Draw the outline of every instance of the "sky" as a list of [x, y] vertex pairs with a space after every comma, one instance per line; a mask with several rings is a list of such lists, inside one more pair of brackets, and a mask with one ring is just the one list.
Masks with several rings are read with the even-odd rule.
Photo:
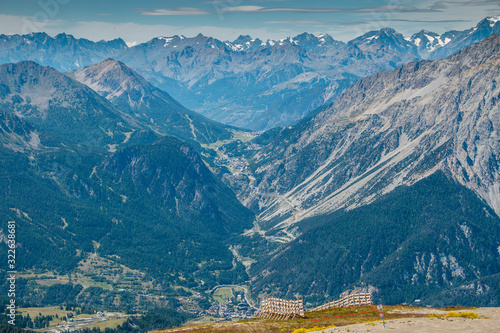
[[367, 32], [387, 27], [393, 28], [407, 37], [423, 29], [440, 33], [451, 30], [464, 30], [472, 27], [487, 16], [500, 16], [500, 0], [456, 0], [452, 1], [380, 0], [339, 1], [335, 0], [266, 0], [139, 0], [0, 0], [0, 34], [24, 34], [32, 32], [45, 32], [53, 36], [62, 32], [96, 41], [121, 38], [131, 45], [147, 41], [155, 37], [181, 35], [191, 37], [200, 33], [223, 40], [234, 40], [240, 35], [247, 35], [264, 40], [284, 38], [306, 32], [317, 34], [327, 33], [337, 40], [348, 41]]

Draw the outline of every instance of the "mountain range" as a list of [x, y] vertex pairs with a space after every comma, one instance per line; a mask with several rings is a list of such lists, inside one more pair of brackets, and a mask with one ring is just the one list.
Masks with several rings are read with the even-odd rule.
[[[498, 136], [500, 125], [499, 82], [500, 54], [500, 35], [494, 34], [486, 39], [442, 60], [413, 62], [360, 80], [348, 89], [330, 106], [320, 109], [309, 117], [293, 125], [269, 131], [248, 143], [233, 148], [236, 157], [243, 153], [249, 161], [248, 173], [226, 176], [226, 182], [236, 190], [241, 201], [258, 215], [257, 224], [245, 234], [252, 238], [285, 243], [269, 255], [261, 258], [251, 274], [254, 285], [259, 292], [278, 292], [289, 297], [294, 294], [335, 295], [348, 288], [386, 285], [383, 290], [400, 303], [416, 296], [431, 299], [431, 294], [421, 295], [421, 288], [434, 286], [440, 291], [464, 285], [455, 292], [463, 291], [473, 281], [498, 274], [499, 243], [498, 238], [500, 151]], [[481, 294], [474, 283], [467, 302], [471, 305]], [[464, 275], [456, 282], [451, 278], [457, 274], [459, 268]], [[493, 302], [497, 291], [492, 291], [488, 302]], [[469, 249], [464, 257], [455, 252]], [[433, 297], [433, 304], [444, 303]], [[429, 280], [430, 269], [436, 277]], [[489, 247], [479, 251], [479, 244]], [[485, 224], [475, 226], [482, 218]]]
[[189, 38], [183, 36], [159, 37], [129, 48], [122, 40], [94, 42], [64, 34], [57, 35], [53, 38], [43, 33], [10, 36], [0, 35], [0, 63], [32, 60], [62, 71], [75, 70], [113, 58], [123, 62], [156, 86], [167, 92], [185, 106], [219, 122], [253, 130], [262, 130], [292, 124], [320, 106], [331, 103], [347, 88], [359, 79], [383, 70], [390, 70], [402, 64], [421, 59], [441, 59], [485, 38], [493, 33], [500, 33], [499, 17], [491, 17], [483, 20], [473, 28], [463, 31], [450, 31], [440, 35], [426, 31], [421, 31], [408, 38], [389, 28], [369, 32], [346, 43], [338, 41], [326, 34], [314, 35], [306, 33], [276, 41], [255, 39], [248, 36], [241, 36], [234, 41], [221, 41], [214, 38], [201, 35]]
[[499, 100], [498, 75], [500, 40], [496, 33], [480, 43], [469, 47], [443, 60], [414, 62], [390, 71], [384, 71], [359, 81], [347, 90], [331, 105], [292, 126], [277, 129], [255, 139], [254, 153], [247, 149], [253, 167], [251, 177], [239, 175], [230, 181], [237, 182], [252, 179], [239, 195], [247, 206], [260, 213], [259, 219], [263, 223], [286, 230], [304, 218], [327, 213], [343, 208], [350, 209], [371, 202], [401, 185], [411, 185], [439, 169], [452, 176], [454, 180], [474, 190], [499, 214], [499, 144], [497, 135], [500, 124], [498, 120]]
[[[158, 38], [128, 49], [120, 40], [92, 44], [66, 36], [49, 37], [43, 33], [24, 36], [0, 36], [0, 53], [9, 63], [0, 65], [0, 218], [18, 222], [19, 271], [37, 270], [79, 276], [84, 259], [98, 257], [143, 273], [140, 281], [158, 294], [201, 293], [220, 285], [247, 283], [255, 295], [305, 296], [313, 303], [333, 299], [345, 290], [362, 288], [374, 291], [378, 302], [410, 302], [419, 298], [432, 305], [467, 304], [497, 305], [500, 245], [500, 140], [500, 35], [493, 33], [500, 25], [496, 18], [487, 18], [474, 29], [438, 35], [423, 31], [407, 39], [388, 27], [343, 44], [326, 35], [301, 34], [297, 37], [265, 42], [242, 36], [233, 42], [222, 42], [206, 36]], [[218, 117], [234, 117], [236, 123], [262, 129], [287, 124], [254, 134], [210, 119], [184, 106], [178, 97], [186, 93]], [[48, 291], [35, 282], [20, 282], [35, 303]], [[115, 296], [103, 288], [95, 290], [101, 306]], [[105, 275], [99, 275], [99, 283], [119, 290]], [[271, 111], [261, 113], [259, 102]], [[44, 64], [49, 57], [56, 69]], [[7, 239], [3, 228], [0, 239]], [[6, 245], [0, 249], [7, 256]]]

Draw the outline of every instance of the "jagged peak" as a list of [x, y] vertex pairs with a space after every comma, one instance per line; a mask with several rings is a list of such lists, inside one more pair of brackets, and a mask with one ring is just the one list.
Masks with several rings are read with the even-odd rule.
[[105, 40], [103, 39], [98, 41], [97, 43], [102, 44], [119, 44], [119, 45], [128, 47], [127, 43], [121, 38], [116, 38], [112, 40]]
[[235, 44], [239, 44], [247, 42], [252, 40], [252, 37], [249, 35], [240, 35], [232, 42]]
[[101, 73], [116, 71], [119, 71], [124, 73], [128, 76], [140, 77], [142, 81], [144, 79], [133, 70], [124, 63], [118, 60], [116, 60], [112, 58], [108, 58], [103, 61], [99, 63], [88, 66], [80, 70], [83, 71], [90, 69], [97, 68], [101, 71]]
[[384, 27], [386, 28], [383, 28], [378, 31], [379, 35], [384, 35], [382, 34], [389, 35], [400, 35], [395, 29], [388, 27]]
[[[61, 39], [76, 40], [76, 39], [73, 35], [69, 34], [67, 34], [64, 32], [58, 34], [53, 38], [56, 39]], [[87, 40], [85, 39], [81, 38], [83, 39], [81, 40]]]
[[31, 60], [23, 60], [16, 63], [9, 63], [0, 65], [1, 67], [10, 66], [8, 67], [28, 68], [30, 67], [38, 69], [46, 68], [56, 71], [56, 70], [49, 66], [43, 66], [38, 63], [38, 62]]
[[428, 30], [423, 29], [418, 32], [412, 35], [412, 39], [414, 36], [427, 35], [434, 37], [438, 36], [440, 35], [436, 33]]
[[[108, 58], [106, 59], [100, 63], [101, 64], [114, 64], [119, 66], [122, 67], [129, 68], [124, 63], [118, 60], [116, 60], [112, 58]], [[99, 64], [95, 64], [98, 65], [100, 65]]]
[[394, 37], [399, 38], [399, 37], [403, 38], [403, 36], [402, 35], [392, 28], [383, 28], [379, 30], [370, 31], [361, 36], [358, 37], [351, 41], [351, 43], [357, 43], [366, 41], [370, 41], [371, 42], [372, 40], [377, 39], [381, 37]]
[[294, 39], [301, 38], [317, 39], [318, 37], [315, 35], [311, 33], [306, 32], [302, 32], [304, 33], [298, 34], [298, 35], [294, 37]]

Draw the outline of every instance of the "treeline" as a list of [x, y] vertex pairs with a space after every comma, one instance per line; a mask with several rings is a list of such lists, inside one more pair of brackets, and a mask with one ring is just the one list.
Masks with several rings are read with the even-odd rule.
[[[267, 270], [275, 272], [254, 282], [254, 292], [270, 292], [289, 297], [297, 293], [304, 295], [330, 295], [328, 300], [335, 299], [342, 292], [356, 287], [375, 286], [380, 290], [374, 294], [374, 301], [389, 304], [413, 303], [418, 298], [423, 305], [469, 305], [480, 304], [481, 299], [488, 299], [488, 306], [496, 306], [500, 304], [493, 286], [498, 286], [498, 280], [486, 279], [481, 283], [492, 288], [457, 289], [447, 293], [442, 292], [462, 285], [467, 285], [477, 279], [476, 274], [485, 277], [500, 273], [500, 263], [497, 250], [500, 231], [500, 221], [494, 212], [471, 191], [449, 179], [442, 173], [437, 173], [409, 187], [403, 186], [371, 204], [345, 212], [312, 218], [302, 223], [302, 230], [308, 230], [295, 240], [281, 247], [274, 256], [256, 263], [252, 268], [254, 275]], [[319, 299], [307, 300], [320, 302], [325, 300]]]
[[[142, 315], [137, 317], [129, 317], [126, 322], [113, 329], [107, 328], [103, 331], [97, 328], [91, 329], [84, 329], [83, 332], [88, 333], [98, 333], [102, 332], [109, 333], [125, 333], [130, 332], [139, 333], [168, 328], [180, 326], [193, 316], [186, 313], [180, 312], [170, 308], [158, 308], [146, 312]], [[16, 314], [15, 326], [8, 324], [7, 310], [2, 310], [0, 318], [0, 333], [5, 332], [29, 332], [23, 329], [42, 329], [50, 326], [50, 322], [56, 319], [60, 319], [65, 322], [75, 314], [70, 313], [66, 316], [60, 317], [56, 314], [55, 316], [50, 315], [46, 316], [39, 314], [33, 319], [29, 315], [24, 316], [20, 314]], [[68, 311], [74, 311], [75, 313], [81, 313], [88, 312], [93, 313], [93, 309], [88, 307], [81, 308], [74, 305], [60, 306]], [[0, 305], [2, 309], [6, 309], [9, 302], [8, 297], [2, 296], [0, 299]]]
[[0, 333], [34, 333], [34, 331], [18, 327], [3, 323], [1, 324], [0, 325]]
[[50, 325], [50, 323], [55, 317], [51, 315], [46, 316], [42, 315], [37, 316], [32, 320], [28, 313], [26, 316], [24, 316], [20, 314], [16, 316], [16, 327], [27, 328], [36, 328], [34, 329], [48, 328]]

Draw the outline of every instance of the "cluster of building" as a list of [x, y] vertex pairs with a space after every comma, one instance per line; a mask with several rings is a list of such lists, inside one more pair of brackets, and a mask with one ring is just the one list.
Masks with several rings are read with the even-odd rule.
[[222, 158], [216, 158], [215, 160], [216, 164], [223, 166], [228, 166], [234, 169], [238, 170], [243, 171], [247, 168], [248, 164], [244, 159], [236, 158], [224, 157], [220, 157]]
[[209, 308], [204, 314], [222, 318], [224, 320], [251, 318], [255, 316], [256, 309], [252, 308], [246, 303], [240, 303], [236, 305], [228, 304], [226, 305], [217, 303]]

